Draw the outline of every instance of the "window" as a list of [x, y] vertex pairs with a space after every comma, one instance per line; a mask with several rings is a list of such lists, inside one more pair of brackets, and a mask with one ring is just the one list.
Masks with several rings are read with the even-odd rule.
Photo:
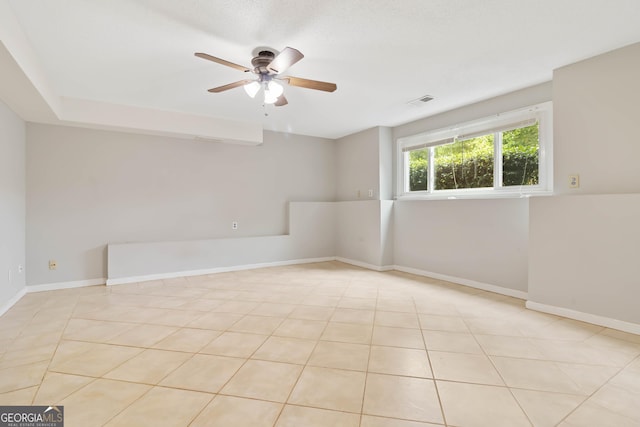
[[447, 197], [522, 194], [548, 191], [551, 187], [551, 107], [549, 102], [520, 111], [502, 114], [495, 117], [461, 125], [454, 128], [435, 131], [399, 139], [399, 170], [403, 172], [399, 180], [399, 196]]

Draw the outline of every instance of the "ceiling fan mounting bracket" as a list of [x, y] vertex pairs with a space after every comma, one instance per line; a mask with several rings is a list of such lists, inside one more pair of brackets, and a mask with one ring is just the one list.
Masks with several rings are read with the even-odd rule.
[[258, 53], [258, 57], [270, 57], [271, 59], [275, 58], [275, 52], [270, 50], [262, 50]]

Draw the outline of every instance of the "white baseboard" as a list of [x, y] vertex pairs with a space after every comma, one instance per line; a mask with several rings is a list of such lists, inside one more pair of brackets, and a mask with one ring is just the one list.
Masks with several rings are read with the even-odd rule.
[[181, 277], [195, 276], [228, 272], [247, 270], [261, 268], [312, 263], [331, 261], [335, 260], [335, 257], [324, 257], [322, 258], [312, 258], [292, 260], [263, 263], [251, 264], [223, 267], [185, 271], [136, 276], [119, 278], [107, 279], [105, 283], [109, 286], [123, 284], [166, 279]]
[[16, 295], [0, 307], [0, 317], [4, 314], [24, 296], [28, 293], [32, 293], [46, 291], [84, 287], [100, 285], [104, 285], [106, 280], [103, 278], [97, 278], [99, 279], [94, 279], [75, 281], [35, 285], [26, 286], [19, 291]]
[[1, 316], [5, 313], [14, 305], [27, 293], [27, 289], [25, 288], [21, 288], [16, 295], [15, 295], [4, 304], [0, 307], [0, 316]]
[[474, 288], [491, 292], [508, 296], [525, 300], [529, 297], [527, 292], [511, 289], [467, 279], [451, 276], [403, 266], [396, 265], [392, 267], [399, 271], [446, 281]]
[[640, 324], [633, 323], [611, 318], [593, 314], [578, 311], [561, 307], [543, 304], [531, 301], [527, 301], [525, 306], [529, 309], [546, 313], [560, 316], [597, 325], [630, 333], [640, 335]]
[[376, 271], [380, 271], [380, 272], [393, 270], [395, 266], [380, 266], [346, 258], [340, 257], [335, 257], [334, 260], [349, 264], [360, 267]]
[[29, 293], [55, 290], [77, 288], [90, 286], [105, 285], [107, 279], [103, 278], [97, 278], [95, 279], [91, 279], [75, 281], [61, 282], [45, 284], [35, 285], [31, 285], [26, 287], [26, 291]]

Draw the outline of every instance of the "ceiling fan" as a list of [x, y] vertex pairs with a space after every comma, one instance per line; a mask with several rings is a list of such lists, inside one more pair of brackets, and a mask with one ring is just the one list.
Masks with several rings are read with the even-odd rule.
[[221, 64], [247, 73], [251, 72], [257, 75], [257, 79], [246, 79], [207, 90], [213, 93], [217, 93], [242, 86], [250, 97], [254, 98], [259, 91], [263, 88], [265, 104], [273, 104], [277, 106], [285, 106], [288, 102], [284, 95], [284, 88], [278, 81], [294, 86], [311, 89], [332, 92], [337, 89], [337, 85], [333, 83], [280, 75], [305, 56], [295, 48], [286, 47], [279, 54], [266, 48], [257, 49], [257, 55], [251, 61], [253, 69], [248, 68], [205, 53], [195, 52], [195, 56]]

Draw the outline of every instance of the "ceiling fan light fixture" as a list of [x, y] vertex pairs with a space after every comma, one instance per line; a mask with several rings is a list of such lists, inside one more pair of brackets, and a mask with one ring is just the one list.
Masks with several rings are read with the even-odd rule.
[[248, 95], [252, 98], [254, 98], [259, 90], [260, 90], [260, 84], [258, 81], [254, 81], [244, 85], [244, 89]]
[[264, 104], [274, 104], [283, 93], [284, 89], [279, 83], [273, 81], [269, 81], [269, 82], [265, 84], [264, 95]]
[[274, 95], [276, 98], [283, 94], [284, 89], [282, 85], [272, 80], [269, 82], [267, 86], [270, 93]]
[[264, 95], [264, 103], [267, 104], [273, 104], [277, 101], [278, 97], [274, 95], [271, 91], [267, 90], [265, 90]]

